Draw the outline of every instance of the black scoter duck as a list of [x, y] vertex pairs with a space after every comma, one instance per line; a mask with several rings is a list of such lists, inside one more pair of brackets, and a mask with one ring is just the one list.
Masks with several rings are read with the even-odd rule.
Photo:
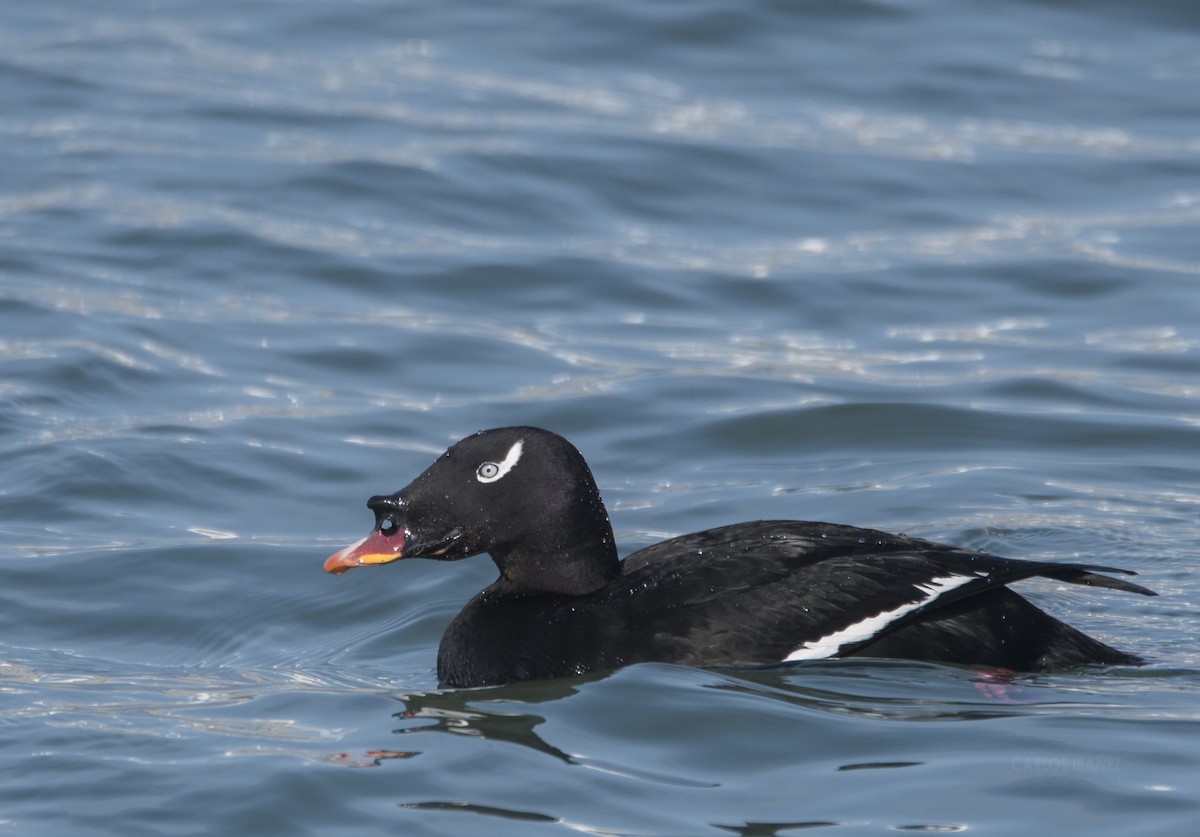
[[1034, 576], [1149, 595], [1147, 588], [1099, 573], [1134, 573], [1110, 567], [1013, 560], [910, 537], [843, 525], [794, 521], [759, 521], [734, 524], [673, 538], [619, 559], [608, 515], [583, 455], [560, 435], [534, 427], [509, 427], [480, 432], [457, 442], [404, 490], [368, 500], [377, 522], [369, 536], [331, 556], [323, 567], [331, 573], [413, 557], [455, 560], [487, 552], [499, 568], [499, 578], [469, 602], [446, 630], [438, 652], [437, 673], [444, 686], [467, 687], [575, 675], [651, 660], [698, 666], [746, 666], [843, 657], [888, 657], [1029, 671], [1091, 664], [1137, 665], [1140, 658], [1108, 646], [1055, 619], [1006, 586]]

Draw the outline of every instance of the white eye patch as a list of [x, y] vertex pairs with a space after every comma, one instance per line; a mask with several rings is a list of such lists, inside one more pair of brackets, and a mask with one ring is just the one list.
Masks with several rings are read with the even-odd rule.
[[518, 440], [509, 450], [504, 459], [499, 462], [486, 461], [479, 466], [476, 473], [477, 480], [482, 483], [493, 483], [505, 476], [517, 463], [521, 458], [523, 447], [523, 440]]

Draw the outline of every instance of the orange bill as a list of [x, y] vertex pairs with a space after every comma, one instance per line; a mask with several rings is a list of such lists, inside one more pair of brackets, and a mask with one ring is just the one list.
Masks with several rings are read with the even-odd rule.
[[404, 557], [405, 538], [403, 527], [389, 536], [377, 529], [364, 538], [329, 557], [324, 564], [324, 570], [329, 573], [340, 574], [354, 567], [391, 563]]

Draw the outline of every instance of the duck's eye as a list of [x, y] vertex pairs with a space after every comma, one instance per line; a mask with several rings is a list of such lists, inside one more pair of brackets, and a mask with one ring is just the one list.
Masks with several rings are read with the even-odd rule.
[[480, 483], [492, 483], [504, 477], [520, 460], [523, 449], [523, 440], [518, 440], [511, 447], [503, 460], [498, 462], [490, 461], [483, 462], [477, 469], [476, 476]]

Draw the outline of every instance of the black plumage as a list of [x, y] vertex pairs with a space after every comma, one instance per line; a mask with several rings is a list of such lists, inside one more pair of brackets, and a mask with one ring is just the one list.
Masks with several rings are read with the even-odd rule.
[[794, 521], [756, 521], [719, 527], [667, 540], [618, 560], [608, 516], [583, 456], [562, 437], [537, 428], [515, 427], [482, 432], [458, 442], [404, 490], [369, 501], [377, 519], [373, 534], [325, 562], [330, 572], [409, 557], [462, 558], [486, 551], [496, 563], [501, 577], [468, 603], [446, 630], [437, 656], [438, 677], [446, 685], [469, 686], [572, 675], [651, 660], [702, 666], [778, 664], [787, 661], [851, 656], [888, 657], [1031, 670], [1094, 664], [1134, 665], [1140, 658], [1102, 644], [1040, 610], [1005, 585], [1036, 576], [1154, 596], [1149, 589], [1099, 573], [1127, 571], [1107, 567], [1012, 560], [909, 537], [842, 525]]

